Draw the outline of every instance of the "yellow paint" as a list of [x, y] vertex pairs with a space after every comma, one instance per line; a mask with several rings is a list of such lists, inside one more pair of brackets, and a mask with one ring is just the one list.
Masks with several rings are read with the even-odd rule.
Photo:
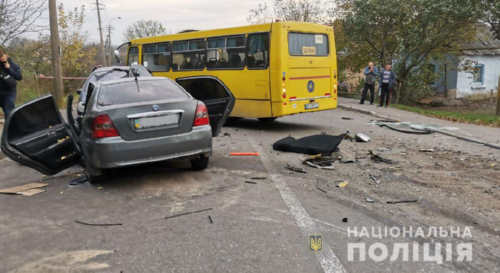
[[[192, 32], [138, 39], [131, 41], [131, 46], [138, 46], [140, 55], [139, 62], [142, 63], [142, 45], [155, 43], [235, 35], [267, 32], [270, 36], [270, 47], [269, 66], [264, 69], [249, 69], [245, 67], [239, 70], [211, 70], [205, 69], [194, 71], [176, 71], [154, 72], [154, 76], [164, 76], [173, 79], [192, 76], [214, 76], [223, 82], [230, 90], [236, 98], [236, 104], [230, 116], [252, 118], [279, 117], [294, 114], [332, 109], [337, 108], [337, 68], [336, 53], [333, 28], [317, 24], [293, 22], [279, 22], [273, 23], [222, 29]], [[324, 57], [316, 56], [290, 56], [288, 48], [288, 36], [289, 32], [296, 32], [320, 34], [326, 34], [328, 38], [329, 56]], [[302, 48], [306, 55], [315, 54], [316, 47]], [[306, 110], [305, 105], [312, 102], [318, 103], [319, 107], [314, 109]], [[308, 85], [311, 80], [315, 86], [312, 92], [308, 91]], [[323, 36], [316, 34], [316, 42], [323, 42]], [[285, 81], [283, 81], [283, 73], [285, 73]]]

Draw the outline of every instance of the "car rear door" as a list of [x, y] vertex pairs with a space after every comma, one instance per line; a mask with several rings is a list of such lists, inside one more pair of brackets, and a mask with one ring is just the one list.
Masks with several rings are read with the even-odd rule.
[[218, 135], [223, 125], [233, 109], [235, 101], [234, 97], [231, 92], [220, 80], [215, 77], [209, 76], [200, 76], [196, 77], [177, 78], [176, 80], [179, 84], [196, 99], [204, 102], [209, 113], [210, 124], [212, 128], [212, 132], [214, 137]]
[[55, 174], [79, 162], [81, 153], [75, 143], [74, 138], [68, 127], [57, 108], [54, 99], [50, 95], [29, 102], [15, 109], [11, 114], [6, 121], [2, 137], [1, 148], [6, 155], [13, 160], [21, 164], [37, 170], [44, 174], [49, 175]]

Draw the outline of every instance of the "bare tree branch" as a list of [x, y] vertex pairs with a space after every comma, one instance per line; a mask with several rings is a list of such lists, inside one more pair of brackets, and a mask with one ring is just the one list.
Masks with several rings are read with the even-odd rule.
[[0, 0], [0, 45], [6, 45], [14, 39], [28, 33], [38, 32], [46, 28], [46, 27], [37, 24], [37, 21], [44, 12], [47, 0]]

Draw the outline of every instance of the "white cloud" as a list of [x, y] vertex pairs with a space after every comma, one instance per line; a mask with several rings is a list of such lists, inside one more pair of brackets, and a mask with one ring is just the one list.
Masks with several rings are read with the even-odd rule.
[[[208, 29], [228, 27], [244, 25], [248, 24], [246, 20], [249, 10], [265, 0], [144, 0], [140, 1], [136, 0], [100, 0], [106, 7], [102, 15], [104, 25], [112, 24], [114, 28], [112, 38], [114, 46], [123, 40], [123, 33], [127, 26], [138, 20], [147, 19], [160, 20], [171, 34], [185, 29]], [[88, 33], [89, 41], [95, 42], [99, 40], [97, 28], [97, 18], [95, 8], [95, 0], [58, 0], [58, 3], [63, 3], [67, 9], [84, 4], [87, 8], [85, 31]], [[45, 16], [42, 20], [48, 20]], [[120, 16], [122, 19], [115, 19]]]

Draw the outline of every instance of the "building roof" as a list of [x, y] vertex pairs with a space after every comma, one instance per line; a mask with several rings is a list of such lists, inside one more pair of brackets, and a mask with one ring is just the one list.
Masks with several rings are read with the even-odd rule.
[[462, 45], [461, 50], [464, 55], [471, 56], [500, 56], [500, 40], [494, 39], [492, 33], [486, 28], [480, 27], [478, 32], [476, 36], [476, 40], [472, 42]]

